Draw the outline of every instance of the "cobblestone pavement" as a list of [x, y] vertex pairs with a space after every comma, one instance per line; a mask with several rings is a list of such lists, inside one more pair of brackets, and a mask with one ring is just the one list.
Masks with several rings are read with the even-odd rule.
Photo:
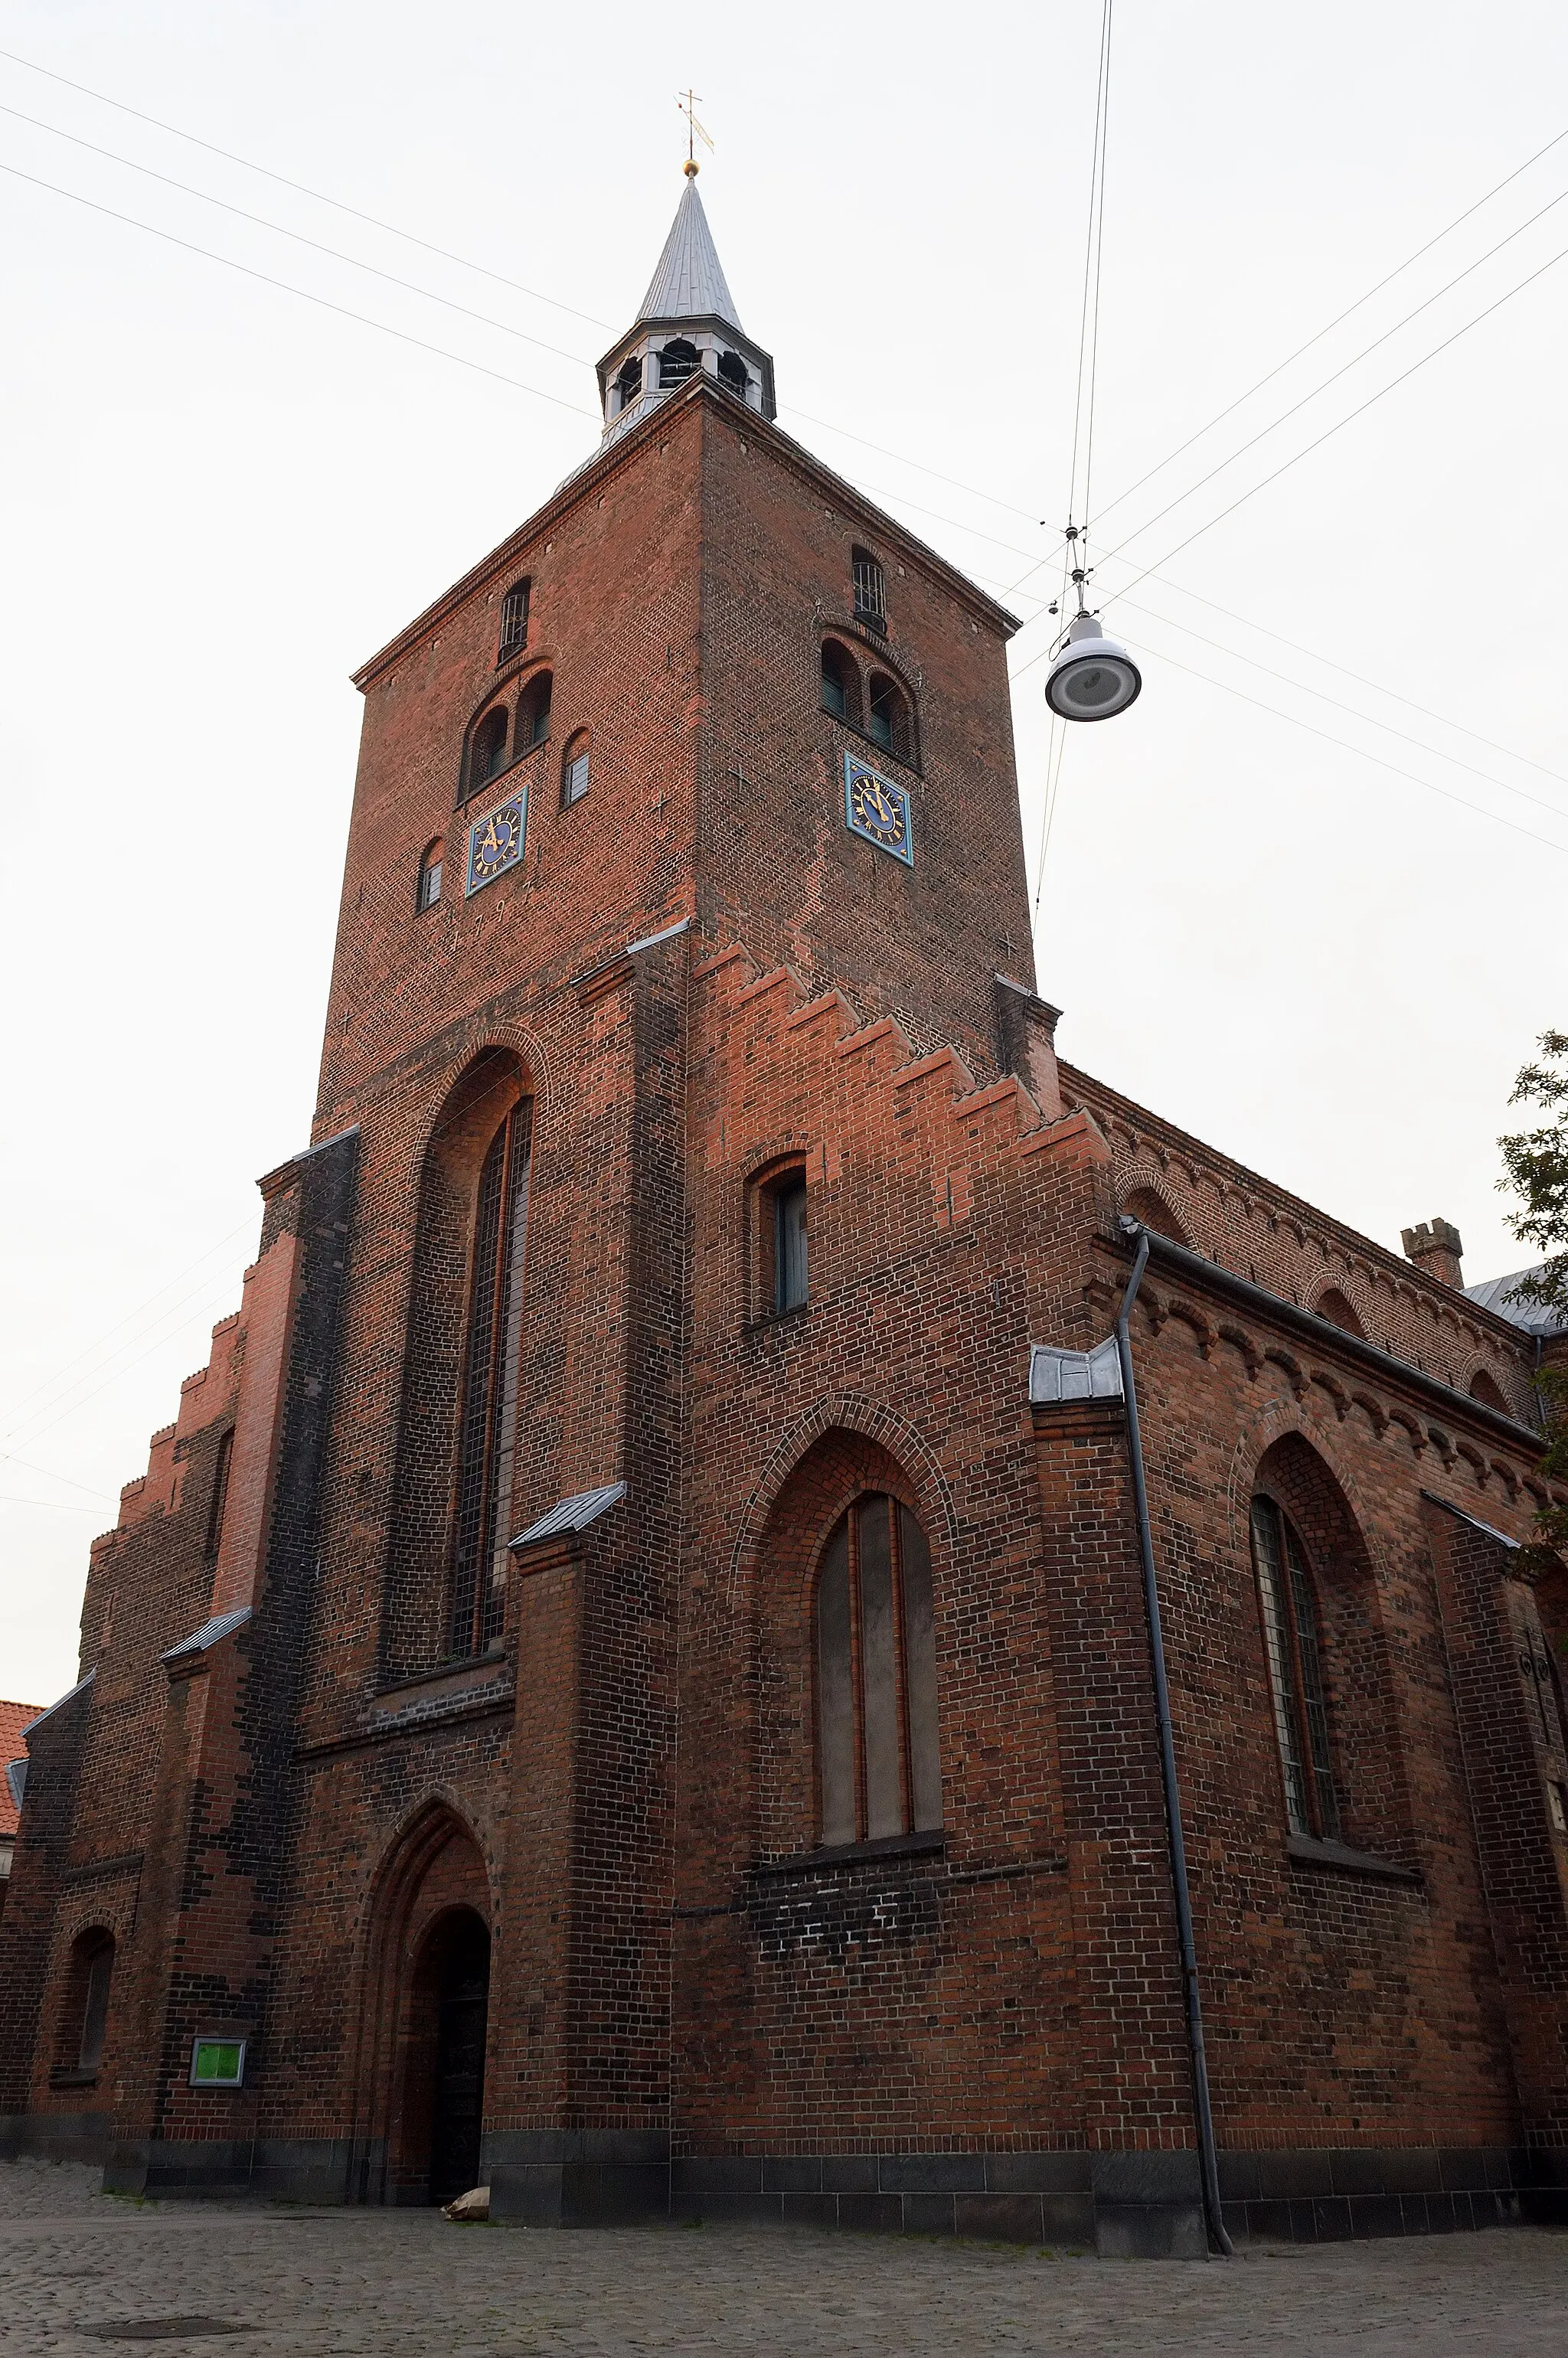
[[98, 2173], [71, 2165], [0, 2163], [0, 2352], [82, 2353], [147, 2346], [147, 2337], [104, 2337], [103, 2326], [183, 2317], [220, 2329], [157, 2339], [171, 2358], [316, 2358], [316, 2353], [440, 2358], [632, 2358], [632, 2353], [718, 2353], [730, 2358], [891, 2358], [891, 2353], [1228, 2353], [1504, 2358], [1517, 2353], [1568, 2354], [1568, 2232], [1535, 2230], [1254, 2252], [1234, 2263], [1103, 2263], [1087, 2256], [889, 2238], [721, 2229], [554, 2233], [452, 2225], [432, 2212], [311, 2211], [270, 2205], [124, 2201], [94, 2193]]

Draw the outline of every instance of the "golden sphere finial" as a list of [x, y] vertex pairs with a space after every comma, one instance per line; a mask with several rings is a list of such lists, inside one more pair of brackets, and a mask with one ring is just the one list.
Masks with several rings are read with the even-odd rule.
[[699, 166], [694, 158], [687, 158], [683, 165], [683, 172], [687, 178], [696, 177], [699, 169]]

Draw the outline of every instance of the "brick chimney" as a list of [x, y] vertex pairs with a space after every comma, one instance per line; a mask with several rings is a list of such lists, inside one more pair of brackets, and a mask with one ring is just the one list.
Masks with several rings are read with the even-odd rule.
[[1429, 1223], [1422, 1223], [1400, 1232], [1404, 1254], [1429, 1277], [1458, 1292], [1463, 1286], [1461, 1258], [1463, 1249], [1459, 1231], [1446, 1220], [1436, 1217]]

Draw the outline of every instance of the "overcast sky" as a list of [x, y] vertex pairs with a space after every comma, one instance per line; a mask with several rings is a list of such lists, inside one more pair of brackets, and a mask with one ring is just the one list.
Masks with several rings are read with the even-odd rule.
[[[782, 424], [1030, 617], [1065, 511], [1099, 10], [1093, 0], [973, 5], [558, 8], [283, 0], [14, 0], [0, 8], [0, 48], [464, 259], [451, 261], [1, 57], [0, 769], [6, 841], [0, 1340], [0, 1694], [46, 1703], [73, 1680], [85, 1552], [231, 1306], [258, 1230], [254, 1179], [307, 1139], [361, 708], [349, 671], [530, 513], [595, 441], [593, 359], [631, 319], [680, 193], [677, 86], [694, 81], [717, 146], [700, 186], [743, 324], [776, 355]], [[1568, 260], [1541, 276], [1217, 525], [1219, 513], [1568, 246], [1568, 178], [1565, 140], [1106, 518], [1100, 597], [1155, 568], [1110, 613], [1146, 668], [1141, 703], [1067, 744], [1040, 904], [1037, 968], [1069, 1057], [1397, 1250], [1400, 1226], [1439, 1212], [1462, 1228], [1472, 1281], [1520, 1264], [1494, 1184], [1511, 1077], [1542, 1028], [1568, 1021], [1562, 952], [1568, 825], [1561, 574]], [[1522, 0], [1507, 20], [1442, 0], [1321, 0], [1310, 12], [1226, 0], [1118, 0], [1109, 125], [1095, 482], [1107, 505], [1568, 125], [1568, 11]], [[1045, 758], [1041, 623], [1014, 647], [1024, 827], [1034, 874]], [[1304, 397], [1304, 406], [1157, 523], [1160, 511]]]

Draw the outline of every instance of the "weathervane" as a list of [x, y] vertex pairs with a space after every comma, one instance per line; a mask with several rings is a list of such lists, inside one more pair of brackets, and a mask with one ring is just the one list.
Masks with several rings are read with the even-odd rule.
[[714, 143], [694, 113], [698, 95], [689, 88], [685, 93], [677, 93], [677, 107], [687, 120], [688, 128], [688, 157], [683, 168], [686, 177], [695, 177], [699, 169], [695, 155], [695, 143], [699, 137], [710, 153], [714, 151]]

